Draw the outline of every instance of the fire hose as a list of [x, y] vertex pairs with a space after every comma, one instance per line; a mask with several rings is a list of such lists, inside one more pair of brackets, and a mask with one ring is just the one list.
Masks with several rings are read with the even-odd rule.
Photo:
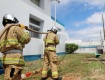
[[29, 31], [39, 34], [47, 34], [47, 32], [41, 32], [34, 30], [31, 29], [26, 26], [25, 26], [21, 24], [7, 24], [7, 26], [3, 28], [3, 29], [0, 34], [0, 39], [6, 30], [7, 30], [12, 26], [18, 26], [22, 28], [23, 30], [23, 28]]
[[32, 32], [40, 34], [47, 34], [47, 32], [41, 32], [34, 30], [31, 29], [26, 26], [25, 25], [25, 29]]
[[33, 75], [41, 73], [42, 69], [43, 68], [40, 68], [34, 71], [28, 72], [26, 72], [26, 73], [21, 75], [21, 80], [24, 80]]
[[28, 27], [21, 24], [19, 24], [19, 28], [20, 27], [23, 29], [25, 29], [32, 32], [39, 34], [47, 34], [47, 32], [41, 32], [28, 28]]

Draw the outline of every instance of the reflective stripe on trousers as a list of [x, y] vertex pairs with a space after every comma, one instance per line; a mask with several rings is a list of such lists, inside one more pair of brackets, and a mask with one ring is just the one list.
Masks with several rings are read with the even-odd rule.
[[54, 76], [58, 75], [58, 72], [52, 72], [52, 76]]
[[45, 74], [46, 76], [47, 73], [48, 72], [43, 70], [42, 73], [43, 74]]
[[25, 61], [23, 59], [15, 58], [1, 58], [3, 64], [16, 64], [25, 65]]

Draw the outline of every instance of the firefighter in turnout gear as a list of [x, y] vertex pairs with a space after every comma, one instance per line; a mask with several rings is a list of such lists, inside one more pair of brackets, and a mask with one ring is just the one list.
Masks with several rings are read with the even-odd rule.
[[57, 66], [58, 58], [56, 52], [56, 45], [60, 44], [59, 43], [59, 40], [57, 34], [56, 36], [57, 32], [58, 29], [54, 26], [55, 27], [52, 27], [51, 31], [50, 29], [47, 35], [46, 33], [46, 36], [44, 38], [45, 47], [44, 52], [44, 60], [43, 58], [44, 62], [43, 65], [42, 76], [41, 80], [48, 80], [46, 79], [50, 76], [47, 75], [48, 71], [49, 66], [51, 69], [52, 76], [51, 74], [51, 76], [53, 80], [62, 80], [62, 78], [58, 76], [58, 71], [57, 67], [59, 66]]
[[3, 35], [1, 36], [0, 41], [0, 51], [2, 54], [2, 58], [1, 58], [4, 70], [4, 80], [21, 80], [21, 75], [23, 68], [22, 68], [25, 64], [25, 62], [23, 56], [23, 49], [25, 45], [25, 44], [29, 43], [30, 39], [30, 37], [28, 33], [24, 32], [24, 30], [20, 28], [18, 23], [20, 22], [17, 19], [17, 18], [10, 14], [5, 14], [7, 15], [4, 15], [2, 23], [4, 27], [8, 27], [6, 26], [11, 25], [11, 27], [5, 31]]

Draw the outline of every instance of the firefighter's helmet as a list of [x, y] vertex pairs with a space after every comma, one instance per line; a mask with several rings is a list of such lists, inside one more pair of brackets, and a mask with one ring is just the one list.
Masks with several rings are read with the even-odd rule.
[[56, 34], [58, 30], [58, 28], [54, 26], [51, 28], [51, 32], [52, 31]]
[[18, 23], [19, 22], [17, 18], [15, 17], [13, 16], [15, 15], [7, 14], [3, 16], [3, 20], [2, 23], [4, 27], [7, 23]]

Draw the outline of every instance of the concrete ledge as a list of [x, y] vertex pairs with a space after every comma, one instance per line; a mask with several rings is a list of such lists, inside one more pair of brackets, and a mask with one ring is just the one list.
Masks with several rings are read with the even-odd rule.
[[[39, 55], [25, 55], [24, 57], [25, 61], [31, 61], [41, 59], [41, 54], [37, 54]], [[58, 57], [60, 55], [63, 55], [67, 53], [65, 52], [59, 52], [57, 53]]]
[[0, 69], [0, 75], [4, 73], [4, 70], [2, 69]]
[[41, 59], [41, 55], [40, 54], [38, 55], [25, 55], [24, 57], [25, 61], [31, 61]]

